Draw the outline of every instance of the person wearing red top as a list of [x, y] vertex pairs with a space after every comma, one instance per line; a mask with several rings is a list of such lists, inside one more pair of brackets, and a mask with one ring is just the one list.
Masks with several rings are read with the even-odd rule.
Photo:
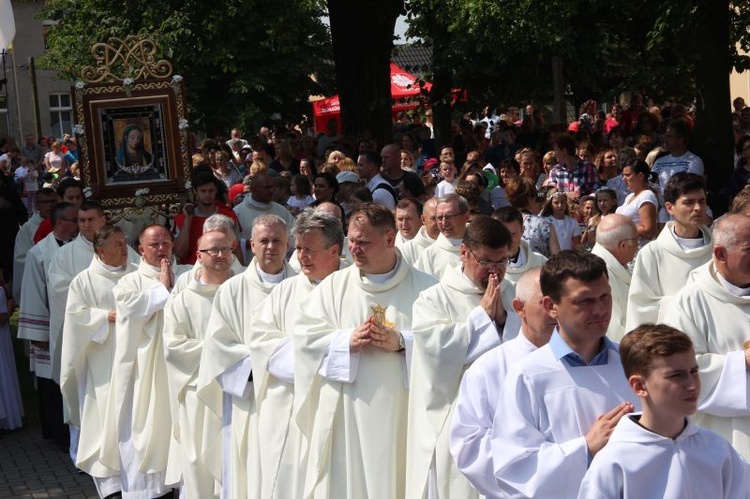
[[192, 186], [196, 203], [189, 203], [184, 206], [182, 212], [175, 217], [175, 231], [174, 252], [183, 264], [194, 264], [196, 260], [197, 243], [203, 232], [203, 225], [206, 219], [212, 215], [218, 213], [226, 216], [233, 220], [239, 233], [241, 229], [237, 218], [233, 210], [225, 205], [216, 201], [218, 189], [215, 177], [208, 173], [199, 173], [193, 180]]
[[[84, 200], [83, 191], [83, 184], [79, 181], [71, 177], [62, 180], [58, 185], [56, 190], [61, 202], [67, 202], [73, 204], [76, 208], [80, 207]], [[42, 221], [34, 235], [33, 240], [35, 244], [45, 238], [53, 229], [50, 216]]]

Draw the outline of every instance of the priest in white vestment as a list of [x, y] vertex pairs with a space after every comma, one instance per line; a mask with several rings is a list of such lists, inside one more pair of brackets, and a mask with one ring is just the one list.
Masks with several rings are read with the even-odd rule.
[[517, 335], [521, 324], [512, 307], [514, 289], [503, 279], [507, 262], [511, 236], [502, 223], [487, 216], [477, 215], [469, 224], [464, 235], [460, 254], [462, 263], [445, 272], [439, 283], [420, 293], [413, 306], [413, 347], [411, 359], [407, 448], [407, 497], [461, 498], [478, 497], [477, 493], [455, 466], [449, 451], [448, 438], [451, 417], [461, 378], [467, 366], [484, 353]]
[[[216, 414], [222, 417], [225, 428], [222, 464], [222, 497], [261, 497], [261, 464], [259, 458], [259, 441], [254, 382], [255, 360], [251, 352], [252, 328], [259, 306], [275, 286], [287, 278], [294, 276], [295, 272], [284, 260], [288, 246], [286, 222], [276, 215], [262, 215], [253, 221], [251, 242], [255, 256], [243, 274], [228, 279], [217, 291], [205, 335], [197, 386], [199, 398]], [[225, 395], [221, 407], [213, 396], [213, 383], [218, 383]]]
[[436, 219], [440, 230], [440, 234], [435, 242], [423, 251], [414, 265], [417, 269], [434, 276], [438, 279], [450, 268], [461, 263], [460, 248], [467, 224], [471, 216], [468, 203], [464, 198], [457, 194], [449, 194], [439, 199], [436, 211]]
[[[313, 211], [327, 213], [332, 215], [340, 220], [342, 220], [343, 215], [341, 209], [337, 204], [330, 202], [323, 202], [314, 208]], [[353, 262], [351, 254], [348, 247], [348, 239], [344, 236], [343, 246], [342, 246], [340, 251], [342, 252], [341, 256], [348, 266]], [[301, 270], [301, 267], [296, 248], [295, 248], [289, 259], [289, 264], [298, 274]]]
[[409, 264], [414, 265], [423, 251], [435, 242], [440, 232], [436, 218], [436, 210], [438, 198], [430, 198], [425, 202], [421, 216], [422, 225], [412, 239], [406, 242], [399, 248], [403, 258]]
[[116, 305], [116, 327], [115, 356], [107, 410], [104, 421], [104, 428], [115, 428], [116, 434], [109, 432], [104, 435], [103, 450], [108, 451], [99, 458], [105, 466], [121, 470], [123, 497], [158, 497], [170, 493], [177, 484], [166, 482], [166, 472], [172, 436], [172, 426], [166, 368], [163, 346], [163, 310], [178, 275], [189, 270], [191, 266], [176, 266], [172, 254], [172, 234], [164, 226], [152, 225], [143, 229], [139, 236], [139, 249], [141, 260], [137, 270], [122, 277], [113, 289]]
[[[203, 226], [202, 236], [197, 240], [196, 264], [191, 272], [192, 280], [179, 292], [173, 292], [165, 306], [164, 333], [164, 344], [172, 409], [173, 433], [180, 452], [170, 453], [170, 459], [176, 457], [176, 462], [170, 462], [169, 470], [181, 474], [184, 496], [189, 497], [204, 498], [219, 497], [221, 474], [221, 445], [215, 445], [221, 441], [222, 421], [220, 415], [209, 409], [197, 396], [197, 382], [204, 339], [215, 295], [220, 285], [233, 275], [232, 265], [236, 260], [233, 253], [237, 243], [231, 219], [221, 214], [208, 217]], [[213, 396], [215, 400], [221, 401], [221, 391], [218, 385], [213, 383]]]
[[20, 304], [20, 293], [27, 252], [34, 246], [33, 238], [42, 221], [46, 218], [50, 216], [54, 206], [58, 201], [57, 193], [52, 188], [44, 188], [37, 191], [35, 198], [35, 204], [36, 210], [26, 223], [23, 224], [16, 236], [14, 248], [14, 258], [12, 296], [15, 301]]
[[356, 265], [334, 273], [317, 286], [302, 306], [303, 315], [295, 332], [295, 417], [302, 433], [307, 462], [304, 489], [300, 497], [311, 498], [375, 497], [396, 499], [405, 497], [406, 432], [407, 428], [408, 338], [412, 325], [412, 304], [420, 292], [435, 283], [434, 278], [418, 271], [404, 262], [395, 246], [395, 218], [388, 208], [367, 202], [354, 211], [349, 222], [349, 246]]
[[750, 338], [750, 270], [747, 253], [750, 248], [750, 218], [743, 215], [728, 215], [718, 220], [714, 227], [713, 260], [691, 273], [689, 281], [675, 297], [672, 305], [665, 315], [664, 322], [686, 333], [693, 341], [702, 379], [702, 387], [698, 410], [694, 418], [695, 424], [713, 430], [730, 442], [745, 459], [750, 459], [750, 353], [747, 343]]
[[[101, 498], [122, 491], [119, 468], [111, 468], [103, 465], [99, 460], [99, 456], [108, 452], [102, 449], [103, 434], [116, 431], [115, 427], [103, 429], [114, 359], [115, 341], [115, 302], [112, 290], [121, 277], [135, 270], [138, 266], [128, 261], [129, 251], [124, 232], [117, 226], [105, 226], [94, 235], [93, 244], [95, 255], [88, 268], [78, 274], [72, 281], [68, 292], [66, 312], [61, 341], [61, 369], [60, 386], [70, 425], [80, 429], [75, 465], [92, 477]], [[116, 448], [110, 448], [109, 452], [118, 452]]]
[[461, 381], [450, 428], [449, 441], [451, 454], [458, 468], [481, 495], [494, 499], [503, 497], [503, 492], [494, 476], [491, 445], [491, 430], [501, 386], [509, 369], [525, 356], [548, 342], [556, 322], [542, 306], [542, 294], [539, 282], [541, 267], [535, 267], [522, 275], [517, 284], [513, 307], [521, 322], [521, 332], [514, 338], [480, 356], [465, 372]]
[[[244, 197], [243, 201], [234, 208], [235, 213], [242, 229], [241, 238], [250, 239], [254, 220], [259, 216], [267, 214], [272, 214], [280, 217], [287, 225], [288, 230], [290, 231], [294, 220], [288, 209], [272, 200], [273, 194], [274, 183], [272, 178], [265, 174], [258, 174], [253, 177], [250, 187], [250, 193]], [[245, 259], [246, 263], [250, 258]], [[248, 256], [252, 257], [252, 253]]]
[[607, 266], [612, 296], [612, 314], [606, 336], [618, 343], [627, 332], [625, 325], [628, 303], [628, 293], [631, 280], [631, 275], [627, 266], [633, 259], [638, 249], [638, 235], [636, 226], [630, 217], [619, 214], [611, 214], [602, 218], [596, 230], [596, 242], [591, 252], [604, 260]]
[[283, 281], [274, 288], [258, 310], [258, 314], [251, 332], [250, 350], [255, 366], [255, 394], [258, 413], [258, 434], [263, 436], [264, 441], [259, 450], [261, 466], [261, 497], [282, 499], [301, 497], [305, 463], [301, 455], [301, 433], [292, 418], [294, 397], [294, 357], [292, 332], [299, 327], [302, 304], [306, 302], [316, 285], [332, 273], [348, 265], [339, 256], [344, 237], [339, 217], [317, 210], [302, 212], [296, 219], [294, 231], [297, 254], [302, 271], [299, 275]]
[[53, 381], [50, 351], [50, 314], [47, 290], [47, 276], [50, 263], [61, 246], [75, 237], [78, 231], [77, 218], [78, 208], [70, 203], [58, 203], [53, 210], [51, 217], [53, 231], [28, 251], [22, 283], [19, 321], [18, 338], [31, 341], [30, 351], [31, 369], [36, 373], [39, 400], [41, 429], [44, 438], [53, 439], [58, 446], [68, 452], [70, 442], [69, 431], [63, 422], [62, 399], [59, 386]]
[[492, 218], [499, 220], [511, 234], [511, 245], [509, 251], [509, 262], [505, 274], [505, 279], [510, 283], [514, 291], [516, 285], [522, 276], [527, 272], [532, 269], [540, 267], [547, 261], [546, 257], [531, 250], [530, 246], [527, 242], [522, 240], [523, 232], [523, 214], [517, 209], [511, 206], [507, 206], [498, 209], [492, 214]]
[[605, 335], [611, 314], [611, 296], [605, 263], [597, 256], [578, 250], [564, 250], [550, 258], [543, 267], [540, 279], [545, 309], [559, 322], [548, 344], [522, 358], [509, 372], [503, 384], [492, 427], [492, 457], [495, 477], [500, 481], [502, 489], [512, 491], [512, 495], [528, 497], [575, 497], [590, 460], [606, 443], [610, 432], [620, 418], [640, 406], [624, 375], [617, 348]]
[[405, 243], [413, 239], [418, 233], [423, 224], [421, 217], [423, 210], [422, 204], [415, 200], [410, 198], [404, 198], [397, 203], [395, 213], [397, 226], [396, 247], [402, 249]]
[[675, 221], [666, 223], [658, 237], [640, 250], [636, 259], [630, 286], [625, 330], [629, 331], [644, 323], [661, 323], [675, 294], [683, 288], [691, 271], [708, 262], [712, 256], [713, 239], [710, 229], [702, 224], [706, 211], [705, 183], [702, 178], [694, 174], [676, 174], [667, 184], [664, 190], [665, 207]]

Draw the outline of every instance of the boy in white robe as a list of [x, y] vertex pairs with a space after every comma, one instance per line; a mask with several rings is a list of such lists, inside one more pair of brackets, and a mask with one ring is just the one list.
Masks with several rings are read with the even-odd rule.
[[[81, 429], [75, 460], [76, 467], [91, 475], [101, 498], [122, 491], [119, 468], [109, 468], [99, 461], [100, 455], [108, 453], [102, 447], [103, 435], [117, 430], [115, 428], [103, 429], [114, 359], [115, 339], [115, 302], [112, 290], [122, 276], [135, 270], [138, 266], [128, 262], [129, 249], [123, 232], [119, 227], [105, 226], [92, 238], [96, 254], [88, 268], [77, 275], [71, 282], [67, 298], [67, 307], [61, 341], [61, 367], [60, 384], [65, 409], [69, 415], [69, 425]], [[117, 448], [108, 450], [117, 452]]]
[[[179, 446], [179, 453], [173, 453], [169, 456], [179, 456], [177, 463], [170, 463], [169, 469], [181, 473], [185, 497], [207, 498], [218, 497], [221, 475], [219, 466], [221, 458], [220, 446], [214, 444], [221, 441], [221, 417], [207, 408], [197, 396], [197, 381], [204, 338], [215, 295], [220, 285], [232, 276], [233, 252], [237, 243], [231, 219], [221, 214], [208, 217], [204, 223], [202, 235], [197, 241], [196, 266], [191, 272], [193, 277], [183, 290], [172, 294], [165, 307], [164, 332], [164, 346], [168, 372], [174, 436]], [[221, 397], [220, 388], [214, 383], [214, 397]], [[215, 447], [219, 452], [204, 452], [204, 447]]]
[[355, 265], [332, 274], [316, 287], [304, 304], [300, 325], [294, 332], [295, 370], [295, 417], [303, 436], [303, 459], [307, 459], [305, 483], [301, 498], [377, 497], [398, 499], [404, 497], [405, 479], [408, 373], [405, 366], [409, 355], [407, 338], [412, 324], [412, 304], [420, 292], [436, 283], [433, 277], [418, 271], [404, 262], [395, 246], [395, 218], [387, 208], [373, 203], [364, 203], [352, 214], [349, 224], [349, 244]]
[[[260, 497], [261, 471], [255, 390], [255, 361], [250, 348], [253, 324], [259, 307], [275, 286], [296, 273], [284, 260], [288, 247], [286, 222], [276, 215], [262, 215], [253, 221], [251, 243], [255, 256], [245, 271], [222, 284], [216, 293], [206, 332], [197, 383], [198, 396], [223, 422], [222, 497]], [[213, 383], [218, 383], [223, 393], [223, 400], [215, 400]]]
[[507, 262], [511, 236], [502, 223], [487, 216], [476, 216], [469, 225], [464, 235], [460, 254], [462, 263], [445, 272], [440, 282], [420, 294], [413, 306], [413, 346], [411, 359], [409, 401], [409, 423], [407, 443], [407, 497], [438, 497], [447, 499], [451, 497], [478, 497], [477, 493], [458, 471], [449, 452], [448, 439], [449, 422], [463, 372], [476, 358], [518, 333], [520, 322], [512, 308], [513, 288], [503, 279]]
[[701, 383], [692, 343], [687, 335], [669, 326], [648, 324], [639, 327], [624, 338], [619, 348], [624, 370], [633, 391], [641, 401], [643, 413], [628, 415], [620, 419], [604, 449], [595, 456], [584, 478], [578, 495], [578, 499], [637, 499], [655, 497], [667, 499], [690, 497], [735, 499], [750, 498], [750, 487], [747, 462], [724, 440], [717, 434], [692, 424], [688, 418], [697, 408]]
[[625, 331], [629, 331], [641, 324], [661, 322], [674, 296], [685, 285], [689, 273], [707, 262], [711, 259], [713, 240], [710, 229], [702, 224], [706, 213], [705, 181], [701, 176], [690, 173], [680, 172], [671, 177], [664, 188], [665, 208], [675, 220], [666, 224], [657, 238], [645, 246], [638, 252], [629, 289], [628, 307], [626, 314]]
[[258, 413], [259, 434], [264, 436], [264, 443], [259, 450], [261, 465], [261, 497], [282, 499], [300, 497], [305, 468], [305, 462], [301, 455], [301, 433], [292, 418], [294, 395], [294, 357], [292, 333], [299, 325], [302, 305], [308, 298], [317, 284], [346, 264], [339, 256], [344, 239], [340, 217], [316, 209], [304, 211], [297, 216], [294, 229], [296, 253], [302, 273], [283, 281], [274, 288], [258, 310], [250, 342], [251, 356], [255, 361], [255, 394]]
[[413, 239], [406, 241], [400, 249], [402, 256], [407, 263], [414, 265], [423, 251], [428, 247], [434, 243], [440, 233], [436, 218], [436, 210], [438, 198], [430, 198], [424, 204], [421, 216], [422, 225]]
[[611, 314], [611, 297], [605, 262], [596, 256], [579, 250], [565, 250], [551, 257], [543, 267], [540, 280], [544, 307], [559, 323], [548, 344], [529, 354], [510, 370], [504, 382], [492, 427], [492, 456], [495, 476], [514, 496], [537, 497], [575, 497], [590, 460], [606, 443], [611, 430], [623, 415], [632, 411], [638, 402], [629, 387], [623, 373], [616, 345], [605, 337]]
[[465, 372], [461, 382], [449, 434], [450, 450], [458, 468], [476, 489], [487, 498], [502, 498], [502, 492], [494, 476], [491, 447], [491, 430], [501, 386], [509, 369], [528, 354], [547, 343], [557, 323], [542, 306], [542, 294], [539, 282], [541, 267], [535, 267], [522, 275], [517, 284], [515, 297], [512, 306], [522, 323], [520, 333], [514, 338], [480, 356]]
[[702, 385], [699, 408], [694, 418], [696, 424], [714, 431], [728, 440], [745, 459], [750, 459], [750, 389], [750, 352], [747, 342], [750, 337], [750, 274], [748, 260], [750, 245], [750, 218], [744, 215], [732, 214], [718, 219], [714, 227], [713, 260], [692, 272], [688, 284], [675, 296], [672, 307], [665, 315], [664, 322], [684, 332], [692, 339], [701, 371]]
[[177, 483], [166, 483], [166, 472], [170, 447], [175, 448], [171, 443], [172, 425], [166, 369], [163, 346], [163, 310], [178, 275], [189, 270], [190, 266], [174, 266], [172, 256], [173, 236], [164, 226], [152, 225], [144, 228], [138, 236], [141, 260], [137, 270], [121, 278], [113, 289], [116, 305], [116, 343], [108, 405], [103, 426], [117, 431], [105, 433], [102, 447], [107, 453], [99, 457], [104, 465], [121, 471], [123, 497], [157, 497], [171, 493]]
[[434, 276], [438, 279], [450, 268], [461, 263], [460, 248], [465, 231], [471, 215], [468, 203], [464, 198], [457, 194], [449, 194], [439, 199], [436, 210], [436, 218], [440, 233], [435, 242], [423, 251], [414, 265], [417, 269]]

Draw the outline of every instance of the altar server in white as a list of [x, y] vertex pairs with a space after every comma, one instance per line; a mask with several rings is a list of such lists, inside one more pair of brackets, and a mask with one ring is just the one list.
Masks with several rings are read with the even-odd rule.
[[750, 376], [750, 350], [747, 344], [750, 336], [750, 216], [732, 214], [719, 219], [714, 226], [713, 260], [692, 272], [689, 281], [676, 296], [672, 305], [665, 315], [665, 322], [685, 332], [693, 340], [703, 382], [699, 410], [694, 419], [696, 424], [717, 432], [731, 443], [746, 459], [750, 459]]
[[614, 341], [619, 341], [626, 333], [625, 325], [628, 302], [628, 294], [631, 281], [631, 275], [627, 266], [633, 259], [638, 249], [638, 235], [636, 226], [630, 217], [619, 214], [611, 214], [602, 218], [596, 230], [596, 242], [591, 252], [603, 259], [606, 263], [612, 295], [612, 314], [607, 332], [607, 336]]
[[405, 261], [412, 265], [416, 263], [420, 255], [424, 250], [435, 242], [440, 233], [436, 217], [436, 211], [438, 200], [437, 198], [430, 198], [425, 203], [422, 210], [421, 218], [422, 224], [414, 238], [406, 242], [399, 248]]
[[[102, 446], [104, 433], [117, 431], [115, 427], [103, 428], [114, 360], [116, 306], [112, 290], [121, 277], [135, 270], [137, 266], [128, 261], [129, 250], [124, 233], [118, 226], [104, 225], [93, 237], [94, 257], [87, 268], [73, 279], [68, 292], [67, 307], [62, 335], [61, 362], [61, 390], [70, 425], [80, 429], [75, 465], [92, 477], [101, 498], [122, 490], [119, 467], [106, 467], [99, 460], [100, 455], [119, 452], [116, 447], [104, 450]], [[115, 421], [109, 420], [111, 426]]]
[[629, 415], [620, 419], [604, 449], [596, 455], [585, 476], [578, 495], [579, 499], [599, 499], [684, 498], [688, 497], [736, 499], [750, 498], [750, 487], [747, 462], [719, 435], [693, 424], [688, 418], [697, 408], [701, 383], [692, 343], [685, 334], [669, 326], [646, 324], [626, 335], [619, 347], [623, 366], [631, 388], [642, 402], [642, 413]]
[[513, 308], [521, 321], [521, 331], [516, 337], [480, 356], [464, 373], [455, 406], [449, 436], [450, 450], [458, 468], [467, 478], [477, 491], [488, 498], [502, 498], [502, 492], [494, 476], [491, 446], [491, 430], [501, 386], [509, 368], [530, 353], [548, 342], [556, 322], [542, 306], [542, 294], [539, 282], [541, 267], [535, 267], [523, 274], [517, 284]]
[[502, 223], [487, 216], [479, 215], [469, 224], [463, 238], [460, 255], [462, 263], [447, 270], [439, 283], [422, 292], [414, 303], [413, 314], [413, 332], [414, 338], [411, 362], [409, 401], [409, 422], [407, 444], [407, 497], [477, 497], [477, 493], [458, 471], [449, 452], [448, 439], [449, 423], [461, 378], [466, 367], [481, 355], [518, 334], [520, 322], [512, 307], [515, 292], [504, 277], [511, 237]]
[[437, 282], [432, 277], [416, 270], [404, 262], [395, 246], [395, 218], [386, 207], [366, 202], [352, 214], [349, 224], [349, 244], [355, 265], [334, 273], [317, 286], [302, 306], [303, 315], [295, 332], [295, 398], [296, 418], [303, 435], [307, 461], [305, 484], [301, 498], [371, 497], [400, 499], [404, 497], [406, 452], [408, 360], [407, 341], [412, 325], [412, 304], [420, 292]]
[[601, 258], [583, 251], [567, 250], [552, 256], [543, 267], [540, 280], [545, 308], [559, 323], [548, 344], [526, 356], [508, 372], [501, 393], [492, 427], [492, 456], [495, 476], [501, 482], [501, 487], [516, 496], [533, 497], [575, 497], [590, 460], [606, 444], [611, 430], [622, 416], [632, 411], [638, 403], [625, 378], [616, 345], [605, 337], [611, 313], [611, 296], [605, 264]]
[[149, 225], [141, 231], [138, 238], [141, 257], [137, 270], [122, 277], [113, 289], [116, 305], [116, 324], [115, 355], [108, 404], [104, 422], [104, 428], [116, 428], [117, 434], [108, 433], [104, 434], [102, 464], [121, 471], [123, 497], [157, 497], [171, 493], [176, 484], [165, 482], [172, 427], [166, 369], [163, 346], [163, 310], [178, 275], [189, 270], [191, 266], [176, 266], [172, 255], [173, 235], [162, 225]]
[[509, 251], [509, 259], [508, 266], [505, 273], [505, 278], [511, 285], [514, 291], [517, 283], [524, 274], [532, 269], [540, 267], [547, 261], [546, 257], [531, 250], [530, 246], [527, 242], [522, 240], [524, 230], [523, 225], [523, 214], [517, 209], [511, 206], [507, 206], [498, 209], [492, 214], [492, 218], [500, 221], [511, 234], [511, 245]]
[[[275, 286], [297, 273], [284, 261], [288, 246], [286, 222], [275, 215], [262, 215], [253, 220], [251, 241], [254, 258], [244, 272], [227, 280], [216, 293], [205, 336], [197, 387], [199, 397], [216, 414], [222, 417], [224, 427], [222, 467], [222, 497], [261, 497], [261, 470], [256, 400], [254, 387], [256, 362], [252, 355], [253, 326], [259, 307]], [[214, 397], [213, 383], [218, 383], [224, 394], [223, 402]]]
[[[233, 275], [232, 264], [235, 260], [233, 253], [237, 242], [230, 218], [220, 214], [211, 216], [204, 222], [202, 235], [197, 242], [196, 267], [192, 273], [192, 278], [183, 290], [172, 294], [165, 307], [164, 332], [164, 342], [172, 410], [173, 433], [180, 451], [169, 455], [177, 460], [170, 463], [169, 470], [181, 473], [185, 497], [205, 498], [217, 497], [220, 485], [221, 439], [221, 417], [208, 408], [197, 396], [197, 381], [204, 341], [204, 334], [208, 326], [214, 298], [219, 286]], [[221, 400], [221, 391], [216, 383], [213, 387], [213, 398]]]
[[664, 315], [676, 293], [685, 285], [689, 272], [711, 260], [713, 241], [710, 229], [702, 224], [706, 213], [706, 199], [705, 182], [702, 176], [690, 173], [680, 172], [673, 175], [666, 184], [664, 191], [665, 208], [675, 221], [668, 222], [657, 238], [638, 252], [631, 281], [626, 319], [626, 331], [630, 331], [641, 324], [662, 322]]
[[18, 337], [31, 341], [30, 356], [32, 369], [35, 373], [40, 412], [40, 422], [43, 438], [54, 440], [58, 447], [68, 452], [70, 443], [69, 430], [63, 422], [62, 399], [59, 386], [53, 379], [50, 352], [50, 314], [47, 290], [47, 276], [50, 263], [58, 249], [75, 237], [78, 231], [77, 219], [78, 207], [70, 203], [58, 203], [53, 210], [51, 217], [53, 230], [28, 252], [22, 281]]
[[26, 257], [29, 250], [34, 246], [33, 237], [43, 220], [51, 215], [52, 210], [58, 201], [57, 193], [51, 188], [44, 188], [37, 191], [35, 198], [35, 204], [36, 210], [30, 218], [21, 227], [16, 236], [14, 248], [14, 252], [12, 296], [17, 303], [20, 303], [20, 293]]
[[467, 224], [471, 217], [468, 202], [458, 194], [449, 194], [439, 199], [436, 211], [436, 219], [440, 230], [440, 234], [435, 242], [423, 251], [414, 265], [417, 269], [434, 276], [438, 279], [450, 268], [460, 263], [460, 248]]
[[260, 307], [251, 334], [251, 356], [255, 361], [255, 393], [258, 410], [258, 433], [264, 437], [264, 443], [260, 448], [261, 476], [261, 497], [282, 499], [300, 497], [305, 468], [301, 454], [301, 433], [292, 418], [294, 397], [294, 354], [292, 336], [293, 331], [299, 327], [302, 304], [306, 302], [314, 288], [325, 278], [347, 264], [339, 257], [344, 237], [339, 217], [317, 210], [306, 210], [297, 216], [294, 229], [296, 251], [302, 273], [284, 281], [274, 288]]

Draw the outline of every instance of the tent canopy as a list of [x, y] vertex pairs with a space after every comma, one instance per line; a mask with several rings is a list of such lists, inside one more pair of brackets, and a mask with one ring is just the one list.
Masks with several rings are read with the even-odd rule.
[[[417, 108], [422, 103], [418, 98], [422, 93], [422, 88], [429, 91], [432, 85], [426, 81], [421, 87], [417, 78], [392, 62], [390, 68], [390, 76], [391, 96], [394, 101], [392, 108], [392, 112], [394, 119], [399, 112]], [[340, 103], [338, 94], [333, 96], [312, 102], [315, 129], [321, 131], [327, 129], [327, 121], [332, 118], [337, 120], [340, 132]]]

